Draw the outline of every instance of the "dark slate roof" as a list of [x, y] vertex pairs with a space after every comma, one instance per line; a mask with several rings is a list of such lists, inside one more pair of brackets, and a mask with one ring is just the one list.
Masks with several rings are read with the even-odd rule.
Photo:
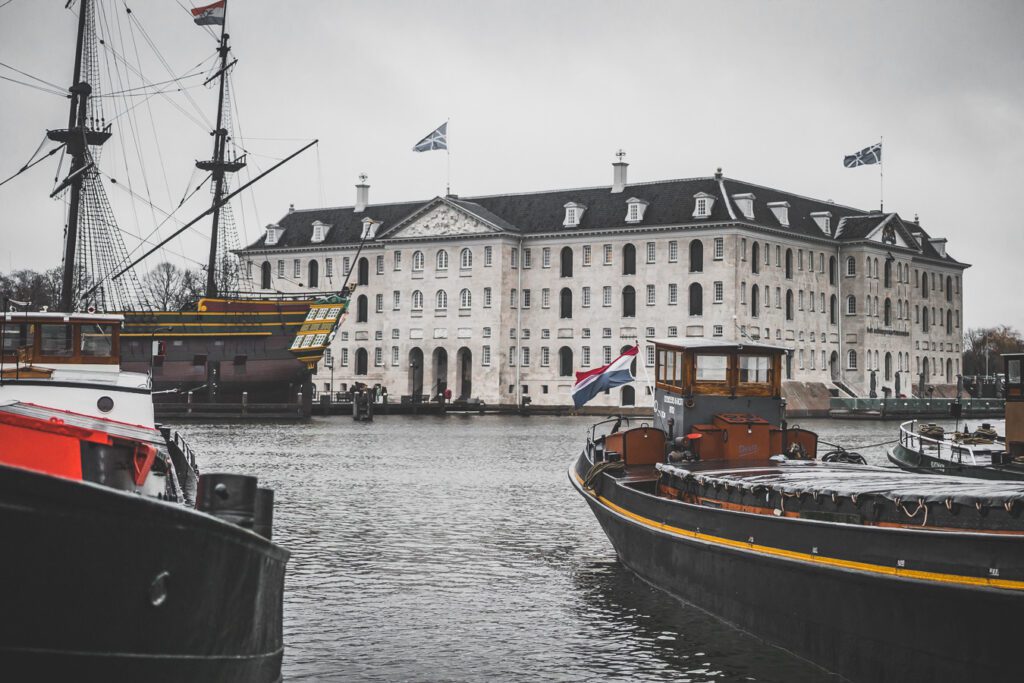
[[[712, 177], [630, 184], [620, 193], [611, 193], [609, 186], [487, 196], [435, 198], [423, 201], [370, 205], [360, 214], [348, 207], [290, 211], [278, 222], [284, 233], [276, 245], [265, 248], [265, 234], [246, 249], [278, 249], [355, 244], [360, 240], [363, 219], [369, 217], [382, 223], [377, 235], [385, 236], [401, 222], [436, 203], [450, 203], [512, 234], [531, 234], [624, 228], [631, 226], [625, 222], [627, 199], [635, 197], [648, 202], [643, 221], [636, 227], [653, 226], [694, 225], [706, 222], [747, 222], [809, 238], [828, 239], [811, 216], [812, 212], [830, 212], [833, 231], [843, 225], [836, 238], [845, 242], [865, 239], [888, 215], [809, 198], [730, 178], [720, 179], [728, 199], [723, 200], [719, 179]], [[564, 205], [570, 201], [586, 206], [578, 228], [563, 228]], [[701, 192], [715, 197], [711, 216], [706, 219], [694, 219], [695, 198]], [[730, 197], [738, 194], [754, 194], [754, 217], [746, 219]], [[917, 242], [911, 233], [924, 232], [917, 224], [900, 221], [899, 216], [892, 216], [907, 243]], [[332, 226], [323, 243], [311, 245], [312, 223], [318, 220]], [[789, 202], [789, 226], [782, 226], [768, 205], [774, 202]], [[926, 233], [922, 246], [922, 256], [957, 263], [952, 257], [939, 255], [928, 241]], [[735, 219], [731, 217], [726, 200], [732, 208]]]

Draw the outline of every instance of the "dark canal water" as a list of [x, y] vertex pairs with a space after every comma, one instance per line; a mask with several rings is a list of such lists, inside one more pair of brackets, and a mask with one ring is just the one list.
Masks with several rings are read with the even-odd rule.
[[[366, 425], [343, 417], [313, 419], [309, 424], [185, 425], [182, 430], [201, 455], [203, 470], [259, 473], [261, 483], [276, 489], [275, 539], [291, 550], [285, 602], [286, 679], [329, 681], [818, 681], [828, 678], [820, 671], [648, 586], [622, 567], [588, 507], [567, 481], [567, 467], [580, 449], [592, 418], [461, 416], [438, 417], [386, 416]], [[894, 439], [898, 423], [806, 420], [801, 424], [833, 443], [860, 445]], [[885, 463], [884, 447], [863, 451], [872, 463]]]

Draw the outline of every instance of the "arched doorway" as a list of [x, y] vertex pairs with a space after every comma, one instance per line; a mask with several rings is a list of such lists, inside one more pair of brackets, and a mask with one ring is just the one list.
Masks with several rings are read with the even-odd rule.
[[442, 348], [436, 348], [433, 353], [433, 377], [430, 394], [432, 398], [443, 397], [445, 391], [448, 387], [448, 355], [446, 349]]
[[470, 349], [466, 347], [462, 347], [457, 351], [456, 366], [456, 386], [458, 390], [457, 398], [461, 400], [467, 400], [471, 397], [472, 389], [472, 353]]
[[569, 288], [563, 288], [560, 293], [560, 319], [570, 319], [573, 317], [572, 292]]
[[572, 377], [574, 372], [573, 353], [569, 347], [564, 346], [559, 349], [559, 376], [564, 377]]
[[271, 289], [271, 264], [267, 261], [263, 261], [261, 268], [261, 289]]
[[357, 285], [363, 286], [368, 285], [369, 269], [369, 261], [365, 256], [359, 259], [357, 266]]
[[310, 260], [308, 267], [308, 288], [318, 288], [319, 272], [319, 268], [318, 261], [314, 260]]
[[355, 374], [358, 376], [363, 376], [367, 374], [368, 370], [368, 354], [367, 350], [363, 348], [356, 349], [355, 360]]
[[621, 406], [635, 406], [635, 390], [633, 386], [629, 385], [624, 385], [621, 390], [621, 401], [620, 399]]
[[690, 242], [689, 249], [689, 272], [694, 273], [699, 272], [703, 272], [703, 244], [699, 239], [695, 239]]
[[890, 352], [886, 352], [884, 359], [884, 378], [887, 382], [892, 380], [892, 356]]
[[840, 379], [840, 375], [839, 356], [837, 351], [832, 351], [829, 361], [830, 376], [833, 382]]
[[409, 393], [415, 402], [421, 400], [423, 393], [424, 365], [424, 355], [422, 349], [415, 347], [409, 351], [409, 366], [408, 370], [409, 380]]
[[751, 289], [751, 313], [752, 317], [758, 317], [760, 311], [759, 290], [758, 285], [754, 284]]
[[628, 285], [622, 289], [622, 317], [635, 317], [636, 313], [636, 300], [635, 289], [631, 286]]

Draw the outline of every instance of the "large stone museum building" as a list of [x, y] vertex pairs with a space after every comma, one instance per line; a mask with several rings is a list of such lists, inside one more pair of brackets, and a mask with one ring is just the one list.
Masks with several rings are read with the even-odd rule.
[[373, 205], [365, 178], [357, 186], [353, 206], [290, 211], [253, 244], [238, 252], [251, 289], [266, 292], [338, 292], [351, 268], [352, 306], [329, 350], [331, 369], [321, 362], [314, 380], [319, 391], [341, 390], [357, 382], [386, 387], [392, 401], [407, 395], [434, 397], [450, 388], [453, 397], [509, 404], [568, 405], [575, 372], [601, 366], [639, 341], [642, 350], [635, 383], [595, 398], [593, 406], [641, 405], [650, 402], [647, 375], [653, 376], [653, 338], [768, 339], [791, 350], [784, 367], [786, 392], [838, 390], [839, 395], [911, 395], [920, 389], [954, 384], [961, 369], [962, 273], [967, 266], [946, 253], [946, 239], [931, 237], [920, 225], [897, 214], [861, 210], [716, 175], [690, 179], [628, 183], [626, 162], [614, 162], [611, 186], [474, 197], [444, 196], [425, 201]]

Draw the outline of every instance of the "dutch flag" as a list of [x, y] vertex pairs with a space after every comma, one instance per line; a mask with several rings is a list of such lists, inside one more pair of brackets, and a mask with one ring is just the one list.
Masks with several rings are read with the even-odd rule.
[[577, 380], [572, 390], [571, 394], [574, 404], [577, 409], [585, 404], [600, 392], [634, 381], [631, 371], [631, 365], [638, 355], [639, 345], [637, 344], [607, 365], [585, 372], [576, 372]]
[[192, 9], [191, 12], [197, 25], [224, 25], [225, 8], [226, 0], [221, 0], [209, 5]]

